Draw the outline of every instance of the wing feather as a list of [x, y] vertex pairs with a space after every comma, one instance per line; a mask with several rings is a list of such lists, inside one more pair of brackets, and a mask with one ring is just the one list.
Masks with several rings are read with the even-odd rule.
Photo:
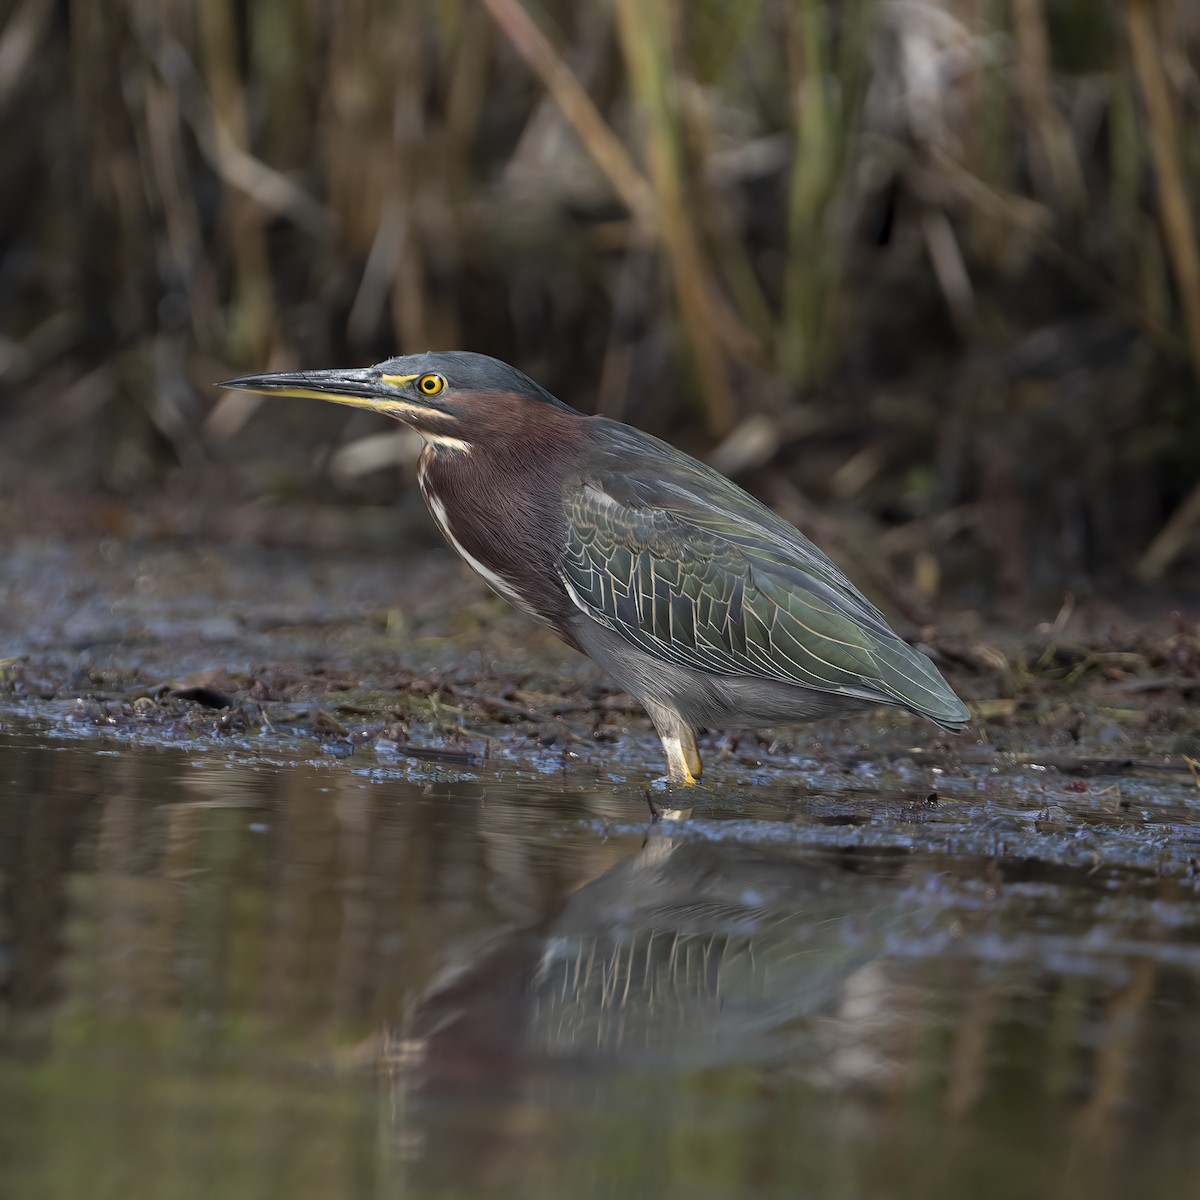
[[[703, 672], [750, 676], [909, 707], [948, 727], [962, 727], [969, 714], [927, 659], [900, 639], [879, 612], [816, 547], [788, 523], [715, 472], [626, 427], [608, 423], [627, 444], [608, 457], [601, 456], [567, 492], [563, 581], [577, 608], [659, 661]], [[644, 469], [630, 470], [631, 454]]]

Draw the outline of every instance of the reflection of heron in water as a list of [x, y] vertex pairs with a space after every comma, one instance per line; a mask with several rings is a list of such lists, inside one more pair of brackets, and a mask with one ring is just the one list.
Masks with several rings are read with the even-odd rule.
[[424, 1080], [433, 1087], [511, 1082], [511, 1070], [539, 1062], [621, 1062], [688, 1070], [723, 1063], [820, 1054], [804, 1017], [835, 1012], [852, 975], [883, 954], [889, 934], [913, 931], [924, 923], [918, 904], [895, 887], [786, 848], [656, 834], [637, 852], [574, 893], [551, 921], [510, 934], [472, 962], [453, 963], [421, 1000], [408, 1032], [423, 1062]]
[[760, 847], [659, 837], [574, 895], [545, 936], [541, 958], [530, 985], [526, 1041], [555, 1056], [604, 1056], [694, 1068], [735, 1060], [761, 1060], [796, 1044], [788, 1023], [835, 1004], [850, 973], [880, 955], [889, 929], [913, 920], [892, 895], [864, 880], [784, 851]]

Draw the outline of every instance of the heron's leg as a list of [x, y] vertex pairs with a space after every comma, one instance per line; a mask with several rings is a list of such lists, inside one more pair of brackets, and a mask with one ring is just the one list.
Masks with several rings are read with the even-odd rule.
[[695, 734], [678, 713], [656, 706], [646, 705], [663, 746], [667, 762], [669, 783], [673, 786], [693, 786], [702, 775], [702, 764], [695, 740]]

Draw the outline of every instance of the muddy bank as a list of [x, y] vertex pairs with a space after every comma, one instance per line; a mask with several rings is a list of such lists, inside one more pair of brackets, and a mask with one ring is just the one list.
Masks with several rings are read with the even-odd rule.
[[[497, 598], [448, 552], [432, 548], [402, 563], [373, 551], [184, 544], [178, 541], [15, 537], [8, 548], [0, 596], [0, 706], [56, 729], [126, 742], [237, 747], [241, 754], [295, 752], [386, 774], [417, 770], [476, 776], [507, 769], [603, 783], [637, 795], [663, 771], [658, 745], [643, 714], [589, 663]], [[1154, 623], [1087, 625], [1086, 613], [1074, 613], [1062, 625], [999, 633], [979, 628], [963, 613], [925, 631], [946, 675], [972, 706], [976, 723], [957, 738], [887, 710], [775, 732], [710, 731], [702, 744], [708, 772], [696, 800], [707, 811], [763, 806], [783, 811], [799, 797], [846, 824], [893, 820], [918, 839], [947, 824], [979, 835], [999, 821], [1007, 837], [1034, 832], [1042, 854], [1111, 854], [1113, 832], [1159, 830], [1121, 850], [1132, 862], [1185, 875], [1198, 849], [1185, 830], [1200, 801], [1199, 635], [1178, 613]]]

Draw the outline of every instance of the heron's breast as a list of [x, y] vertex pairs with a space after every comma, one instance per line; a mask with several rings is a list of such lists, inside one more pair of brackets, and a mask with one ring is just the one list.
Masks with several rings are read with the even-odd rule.
[[455, 551], [498, 593], [524, 612], [559, 629], [570, 608], [557, 571], [562, 539], [555, 533], [562, 520], [554, 494], [542, 477], [533, 477], [475, 448], [467, 455], [429, 445], [421, 456], [417, 476], [424, 500], [437, 527]]

